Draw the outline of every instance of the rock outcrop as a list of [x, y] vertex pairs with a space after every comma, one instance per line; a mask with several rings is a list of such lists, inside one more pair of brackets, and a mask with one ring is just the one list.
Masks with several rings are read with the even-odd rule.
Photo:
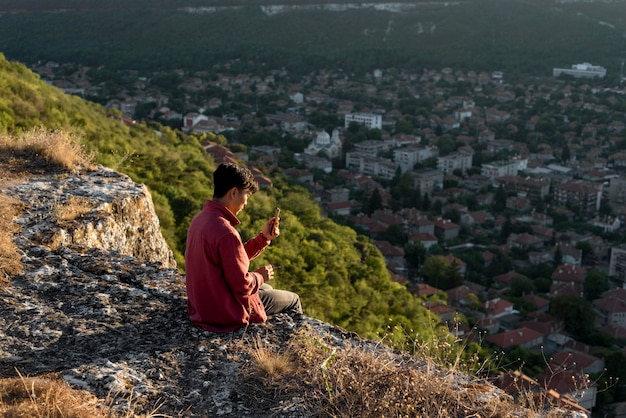
[[[255, 398], [242, 395], [251, 361], [250, 347], [260, 342], [279, 351], [284, 350], [291, 337], [305, 329], [324, 338], [329, 347], [336, 349], [359, 345], [393, 356], [399, 355], [379, 344], [364, 341], [352, 334], [312, 318], [296, 321], [285, 315], [277, 315], [264, 324], [256, 324], [232, 333], [221, 334], [206, 332], [191, 325], [187, 318], [184, 279], [176, 268], [172, 254], [161, 235], [148, 190], [121, 174], [101, 167], [94, 171], [73, 175], [36, 175], [3, 185], [1, 192], [23, 203], [26, 208], [16, 221], [22, 229], [14, 239], [21, 256], [24, 272], [10, 278], [10, 285], [0, 290], [0, 377], [12, 377], [19, 373], [32, 376], [55, 372], [76, 388], [87, 390], [122, 414], [132, 412], [146, 415], [154, 411], [165, 416], [294, 417], [311, 415], [303, 389], [297, 388], [279, 394], [268, 384], [267, 392], [275, 395]], [[490, 387], [481, 394], [486, 402], [504, 396], [500, 390]], [[464, 376], [451, 386], [469, 388], [472, 378]]]
[[233, 351], [241, 351], [241, 344], [279, 324], [284, 332], [291, 333], [296, 325], [288, 316], [279, 316], [273, 322], [226, 334], [209, 333], [190, 325], [187, 317], [184, 279], [176, 269], [172, 253], [161, 235], [149, 192], [145, 186], [134, 183], [125, 175], [101, 167], [95, 171], [76, 175], [53, 175], [31, 176], [1, 191], [24, 204], [26, 209], [16, 221], [22, 228], [14, 240], [22, 254], [23, 274], [12, 277], [10, 286], [0, 290], [0, 377], [16, 376], [17, 371], [28, 377], [56, 371], [74, 387], [87, 390], [110, 404], [119, 401], [119, 408], [133, 408], [135, 412], [146, 413], [158, 407], [158, 412], [170, 416], [255, 416], [246, 411], [244, 403], [233, 398], [231, 383], [240, 364], [232, 359]]

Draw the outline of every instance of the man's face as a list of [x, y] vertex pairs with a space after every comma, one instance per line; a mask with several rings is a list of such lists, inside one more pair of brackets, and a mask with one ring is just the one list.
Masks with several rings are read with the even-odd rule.
[[249, 190], [245, 189], [244, 190], [236, 189], [236, 193], [234, 195], [230, 209], [236, 215], [244, 209], [247, 204], [248, 198], [250, 194]]

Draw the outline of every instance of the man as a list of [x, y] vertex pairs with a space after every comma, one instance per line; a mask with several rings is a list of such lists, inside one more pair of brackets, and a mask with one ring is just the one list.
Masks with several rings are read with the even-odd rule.
[[258, 185], [252, 174], [247, 168], [234, 164], [219, 164], [214, 174], [214, 198], [205, 202], [203, 209], [192, 221], [188, 230], [185, 258], [186, 262], [186, 285], [188, 300], [188, 312], [191, 322], [209, 331], [222, 332], [234, 330], [253, 322], [265, 322], [268, 316], [280, 312], [292, 312], [298, 315], [303, 314], [299, 296], [292, 292], [274, 289], [266, 283], [274, 277], [273, 265], [266, 265], [253, 272], [249, 271], [250, 260], [259, 255], [271, 241], [279, 236], [279, 218], [270, 218], [257, 236], [244, 243], [235, 227], [240, 223], [237, 214], [243, 210], [247, 203], [248, 197], [258, 191]]

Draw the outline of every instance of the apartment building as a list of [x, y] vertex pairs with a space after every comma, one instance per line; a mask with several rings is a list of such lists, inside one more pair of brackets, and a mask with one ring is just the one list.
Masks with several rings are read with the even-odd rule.
[[610, 205], [614, 206], [619, 205], [626, 205], [626, 178], [622, 177], [615, 177], [610, 179], [608, 190], [608, 197]]
[[443, 181], [444, 177], [443, 172], [433, 169], [422, 169], [411, 172], [415, 189], [419, 190], [422, 194], [426, 193], [430, 195], [435, 191], [443, 190]]
[[530, 177], [524, 178], [511, 175], [506, 175], [496, 178], [494, 186], [498, 187], [502, 184], [506, 191], [511, 191], [516, 193], [520, 196], [525, 196], [532, 202], [537, 202], [543, 200], [550, 192], [550, 181], [545, 178], [534, 178]]
[[357, 151], [346, 153], [346, 167], [350, 172], [357, 173], [369, 176], [375, 176], [387, 180], [393, 179], [399, 166], [398, 164], [387, 159], [375, 157]]
[[528, 159], [521, 159], [516, 159], [496, 161], [490, 163], [482, 164], [481, 169], [481, 175], [488, 177], [492, 180], [498, 177], [501, 177], [506, 175], [517, 176], [518, 172], [527, 168]]
[[570, 75], [576, 78], [604, 78], [607, 72], [605, 68], [601, 66], [596, 66], [589, 63], [582, 63], [580, 64], [574, 64], [569, 68], [553, 68], [553, 76], [557, 77], [563, 74]]
[[424, 161], [429, 158], [438, 156], [438, 149], [435, 147], [404, 147], [394, 150], [394, 161], [398, 163], [403, 173], [412, 170], [416, 164]]
[[356, 123], [365, 126], [369, 129], [382, 129], [382, 115], [370, 113], [349, 113], [345, 115], [345, 128], [349, 127], [351, 123]]
[[443, 156], [438, 157], [437, 164], [437, 169], [441, 171], [445, 174], [451, 174], [453, 171], [458, 169], [464, 172], [472, 167], [473, 153], [468, 151], [459, 149], [459, 151]]
[[554, 203], [559, 206], [566, 206], [568, 203], [577, 206], [580, 210], [580, 215], [585, 216], [594, 216], [598, 214], [602, 195], [602, 184], [579, 180], [571, 180], [560, 184], [556, 184], [553, 188]]

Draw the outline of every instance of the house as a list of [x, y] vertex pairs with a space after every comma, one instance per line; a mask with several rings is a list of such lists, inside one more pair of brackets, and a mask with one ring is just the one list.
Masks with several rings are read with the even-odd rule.
[[466, 306], [471, 305], [480, 301], [479, 296], [484, 293], [485, 287], [481, 285], [474, 283], [470, 282], [466, 282], [466, 284], [461, 285], [446, 291], [448, 301], [451, 305], [456, 306]]
[[539, 346], [543, 343], [544, 335], [539, 332], [523, 327], [510, 331], [503, 332], [501, 333], [487, 336], [485, 340], [505, 350], [520, 346], [528, 349]]
[[553, 296], [564, 294], [568, 294], [576, 296], [582, 296], [583, 286], [584, 280], [586, 276], [586, 271], [585, 267], [566, 264], [560, 264], [554, 271], [551, 276], [552, 282], [550, 290], [550, 294]]
[[460, 230], [460, 226], [447, 219], [438, 218], [434, 223], [434, 232], [436, 236], [443, 240], [450, 240], [458, 237]]
[[391, 243], [387, 241], [376, 241], [375, 244], [380, 251], [388, 265], [395, 264], [400, 264], [404, 265], [405, 260], [404, 257], [405, 253], [403, 248], [391, 245]]
[[438, 244], [438, 239], [434, 235], [427, 233], [416, 233], [409, 236], [408, 239], [409, 242], [414, 242], [421, 243], [425, 249], [430, 249], [434, 245]]
[[346, 216], [350, 215], [351, 209], [351, 203], [348, 201], [341, 201], [339, 202], [329, 202], [325, 204], [325, 208], [330, 213], [341, 216]]
[[494, 282], [506, 287], [509, 287], [510, 285], [511, 280], [515, 277], [524, 277], [521, 274], [513, 270], [506, 273], [498, 275], [493, 277]]
[[427, 218], [422, 216], [421, 218], [417, 219], [411, 224], [409, 225], [410, 229], [412, 227], [416, 228], [418, 233], [424, 233], [432, 235], [435, 233], [435, 223]]
[[455, 318], [456, 314], [456, 310], [449, 306], [438, 302], [431, 304], [425, 304], [426, 308], [434, 314], [438, 316], [442, 321], [451, 321]]
[[549, 300], [533, 294], [531, 294], [522, 296], [523, 300], [532, 305], [533, 305], [538, 313], [547, 313], [549, 308], [550, 302]]
[[605, 360], [587, 353], [569, 350], [562, 350], [554, 355], [550, 361], [550, 365], [555, 368], [568, 369], [575, 370], [583, 374], [599, 373], [603, 371], [605, 366]]
[[568, 396], [575, 400], [582, 407], [590, 410], [595, 406], [597, 394], [597, 384], [589, 380], [589, 378], [573, 370], [559, 370], [549, 369], [537, 377], [537, 381], [548, 390], [553, 390], [559, 394]]
[[412, 293], [419, 297], [428, 297], [436, 294], [441, 291], [440, 290], [436, 288], [425, 283], [420, 283], [416, 286], [411, 288]]
[[545, 384], [541, 384], [537, 381], [517, 370], [500, 374], [493, 382], [495, 386], [500, 388], [510, 395], [516, 397], [523, 397], [534, 404], [540, 409], [544, 405], [551, 405], [559, 408], [565, 411], [570, 411], [565, 415], [570, 416], [585, 417], [590, 416], [590, 410], [584, 407], [568, 394], [562, 394], [552, 389], [547, 388]]
[[544, 244], [544, 240], [540, 237], [531, 234], [525, 233], [517, 234], [513, 233], [509, 235], [507, 241], [507, 245], [511, 248], [532, 249], [536, 249], [541, 248]]
[[484, 210], [479, 210], [481, 211], [476, 211], [465, 213], [461, 215], [461, 219], [460, 221], [461, 225], [466, 226], [483, 225], [489, 221], [494, 221], [495, 218], [488, 212]]
[[498, 318], [513, 314], [518, 312], [514, 310], [514, 304], [506, 300], [498, 298], [494, 298], [485, 302], [481, 305], [481, 309], [486, 312], [486, 316], [493, 318]]
[[603, 321], [603, 325], [626, 327], [626, 289], [622, 288], [610, 290], [603, 293], [601, 298], [597, 299], [592, 302], [596, 312]]
[[304, 169], [290, 168], [282, 172], [295, 181], [301, 184], [309, 183], [313, 183], [314, 177], [311, 171]]
[[563, 320], [560, 320], [546, 313], [536, 311], [528, 314], [527, 315], [525, 320], [519, 322], [519, 326], [529, 328], [542, 333], [549, 339], [553, 335], [561, 333], [564, 329], [565, 324]]

